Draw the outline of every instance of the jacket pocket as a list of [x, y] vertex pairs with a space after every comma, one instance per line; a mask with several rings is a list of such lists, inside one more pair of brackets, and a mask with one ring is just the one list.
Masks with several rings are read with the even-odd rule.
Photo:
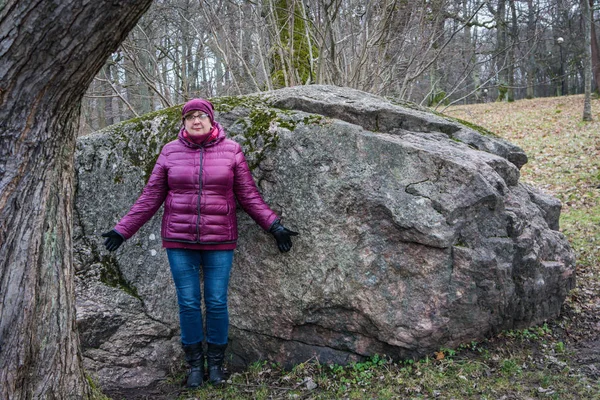
[[235, 240], [235, 233], [236, 227], [235, 229], [236, 221], [236, 208], [234, 205], [233, 208], [228, 200], [227, 205], [228, 215], [227, 213], [228, 221], [228, 236], [231, 240]]
[[172, 203], [173, 199], [172, 196], [168, 196], [166, 203], [165, 201], [163, 220], [162, 221], [162, 236], [164, 237], [168, 237], [169, 235], [171, 218], [172, 214]]

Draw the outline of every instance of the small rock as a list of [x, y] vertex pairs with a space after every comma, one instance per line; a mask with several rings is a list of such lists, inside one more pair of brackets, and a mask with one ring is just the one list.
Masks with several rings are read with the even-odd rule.
[[305, 382], [305, 387], [306, 385], [307, 390], [313, 390], [317, 388], [319, 386], [311, 379], [313, 378], [307, 378]]

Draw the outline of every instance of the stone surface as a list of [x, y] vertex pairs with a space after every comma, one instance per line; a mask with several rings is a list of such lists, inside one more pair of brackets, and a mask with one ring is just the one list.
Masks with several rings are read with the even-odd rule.
[[[240, 98], [216, 99], [217, 117], [231, 137], [243, 144], [264, 198], [282, 217], [285, 225], [300, 232], [290, 253], [280, 255], [271, 236], [263, 231], [242, 211], [238, 211], [240, 234], [230, 286], [230, 365], [243, 365], [264, 358], [290, 365], [316, 356], [323, 362], [345, 363], [378, 353], [400, 358], [421, 356], [508, 329], [522, 328], [556, 316], [568, 291], [574, 286], [574, 255], [564, 236], [557, 231], [560, 202], [519, 181], [519, 169], [528, 159], [518, 147], [440, 116], [405, 107], [357, 90], [323, 86], [302, 86]], [[109, 230], [137, 198], [162, 145], [176, 135], [180, 111], [174, 108], [112, 127], [79, 140], [77, 158], [76, 247], [78, 318], [86, 366], [103, 386], [143, 386], [159, 380], [182, 364], [179, 346], [177, 304], [166, 257], [160, 241], [160, 218], [158, 214], [113, 255], [103, 250], [100, 233]]]

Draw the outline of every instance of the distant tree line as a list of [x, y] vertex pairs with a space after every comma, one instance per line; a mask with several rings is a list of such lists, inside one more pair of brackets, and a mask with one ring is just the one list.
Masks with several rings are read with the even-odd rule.
[[116, 52], [112, 54], [87, 91], [83, 105], [82, 132], [87, 132], [158, 109], [177, 104], [195, 96], [207, 97], [243, 94], [302, 84], [331, 84], [351, 87], [382, 95], [436, 107], [462, 102], [509, 101], [517, 99], [583, 93], [585, 77], [585, 8], [591, 6], [591, 50], [594, 82], [600, 82], [600, 58], [594, 20], [594, 0], [253, 0], [156, 0]]

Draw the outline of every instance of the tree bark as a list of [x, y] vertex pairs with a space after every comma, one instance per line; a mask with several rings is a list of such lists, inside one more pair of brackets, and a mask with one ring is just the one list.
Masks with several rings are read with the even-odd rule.
[[0, 150], [0, 398], [13, 400], [37, 398], [50, 399], [78, 399], [91, 397], [84, 374], [75, 322], [71, 228], [72, 224], [73, 158], [78, 119], [82, 96], [110, 53], [114, 51], [150, 4], [152, 0], [99, 0], [88, 2], [77, 0], [44, 0], [33, 2], [10, 0], [0, 6]]
[[492, 5], [488, 2], [488, 8], [494, 17], [496, 24], [496, 44], [495, 55], [496, 73], [498, 77], [498, 94], [497, 101], [505, 101], [507, 97], [508, 79], [506, 39], [506, 0], [498, 0], [497, 8], [493, 9]]
[[[101, 127], [105, 127], [113, 124], [115, 120], [115, 113], [113, 109], [113, 98], [114, 94], [112, 90], [106, 90], [105, 94], [108, 96], [100, 99], [100, 103], [104, 103], [103, 110], [103, 119], [99, 121]], [[107, 63], [104, 68], [104, 74], [107, 81], [108, 86], [112, 85], [113, 80], [111, 68], [111, 64]], [[106, 84], [103, 86], [107, 86]]]
[[591, 12], [589, 0], [583, 0], [584, 43], [584, 89], [585, 97], [584, 95], [583, 121], [592, 121], [591, 104], [591, 83], [592, 67], [591, 44]]
[[508, 66], [507, 71], [508, 79], [507, 96], [506, 100], [509, 102], [514, 102], [515, 98], [514, 92], [515, 84], [515, 80], [516, 58], [515, 54], [517, 45], [519, 41], [518, 36], [518, 20], [516, 11], [515, 0], [509, 0], [509, 4], [511, 15], [511, 23], [510, 32], [511, 42], [508, 51]]
[[533, 0], [527, 0], [528, 7], [527, 26], [527, 41], [530, 47], [529, 54], [527, 60], [527, 73], [526, 82], [527, 86], [526, 93], [526, 98], [533, 99], [535, 95], [534, 90], [536, 64], [535, 55], [537, 46], [536, 27], [536, 19], [537, 21], [536, 9], [533, 4]]
[[590, 24], [591, 33], [590, 31], [591, 42], [592, 71], [596, 89], [598, 91], [600, 91], [600, 51], [596, 34], [594, 19], [594, 0], [589, 0], [590, 12]]

